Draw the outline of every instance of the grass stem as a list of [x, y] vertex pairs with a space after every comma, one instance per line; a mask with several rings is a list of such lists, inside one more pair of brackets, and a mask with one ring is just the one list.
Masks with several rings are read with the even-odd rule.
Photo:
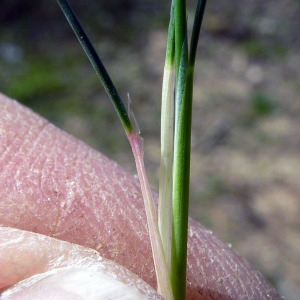
[[172, 227], [172, 246], [171, 269], [171, 281], [174, 295], [174, 299], [185, 299], [186, 289], [187, 241], [188, 243], [188, 223], [189, 201], [190, 177], [190, 162], [191, 140], [192, 110], [193, 86], [194, 68], [196, 53], [200, 30], [206, 2], [205, 0], [199, 0], [195, 14], [194, 25], [190, 45], [190, 53], [188, 53], [186, 10], [186, 4], [185, 0], [175, 0], [175, 42], [176, 76], [175, 117], [174, 144], [173, 181], [173, 204]]
[[158, 228], [157, 215], [152, 194], [145, 170], [143, 155], [143, 143], [133, 114], [130, 108], [127, 113], [126, 108], [113, 83], [106, 70], [89, 39], [75, 14], [66, 0], [57, 0], [57, 1], [79, 41], [95, 70], [114, 105], [120, 118], [131, 146], [135, 160], [141, 186], [144, 201], [151, 244], [158, 286], [158, 290], [166, 300], [172, 300], [173, 298], [172, 289], [170, 279], [170, 274], [166, 262], [161, 239]]
[[189, 202], [189, 184], [190, 162], [190, 146], [191, 124], [191, 98], [189, 92], [190, 85], [188, 81], [188, 67], [186, 49], [185, 45], [182, 50], [181, 62], [179, 70], [176, 89], [175, 112], [174, 150], [173, 177], [173, 204], [172, 247], [171, 270], [171, 279], [174, 296], [174, 299], [185, 299], [186, 278], [187, 244], [188, 212]]
[[174, 27], [174, 10], [172, 6], [170, 19], [166, 55], [163, 78], [162, 93], [161, 116], [161, 156], [160, 167], [159, 190], [158, 215], [158, 223], [161, 236], [168, 269], [170, 272], [171, 266], [172, 231], [172, 199], [173, 179], [172, 177], [173, 167], [174, 123], [174, 98], [175, 64], [174, 58], [175, 54], [175, 49], [174, 38], [175, 34]]
[[[198, 0], [190, 45], [190, 52], [188, 54], [186, 4], [186, 0], [172, 0], [163, 82], [162, 95], [162, 140], [159, 209], [159, 217], [157, 214], [150, 187], [146, 174], [143, 156], [143, 143], [131, 109], [127, 111], [121, 98], [102, 62], [67, 0], [57, 0], [68, 21], [113, 103], [122, 123], [131, 146], [135, 161], [143, 195], [153, 256], [159, 291], [166, 300], [176, 299], [185, 299], [188, 225], [190, 165], [193, 83], [195, 59], [200, 30], [204, 12], [206, 0]], [[175, 102], [174, 99], [174, 85], [175, 87]]]
[[[180, 64], [182, 57], [182, 47], [187, 45], [186, 40], [187, 42], [187, 30], [186, 9], [186, 1], [184, 0], [174, 0], [174, 9], [175, 31], [175, 49], [176, 71], [176, 80], [178, 80], [178, 76]], [[187, 54], [188, 56], [188, 52], [184, 52]]]
[[166, 300], [170, 300], [174, 299], [173, 296], [172, 288], [170, 279], [170, 275], [165, 258], [157, 221], [157, 216], [151, 189], [148, 180], [145, 169], [143, 157], [143, 143], [139, 135], [134, 131], [127, 136], [130, 142], [134, 156], [137, 170], [141, 186], [143, 196], [147, 219], [148, 228], [149, 232], [152, 250], [155, 268], [158, 286], [158, 291]]

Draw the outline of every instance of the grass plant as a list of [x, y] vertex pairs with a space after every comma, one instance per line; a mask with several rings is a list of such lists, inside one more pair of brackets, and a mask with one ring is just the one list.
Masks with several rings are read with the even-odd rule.
[[147, 221], [151, 244], [159, 292], [163, 295], [165, 299], [173, 299], [170, 277], [165, 258], [161, 238], [159, 233], [156, 210], [149, 183], [145, 169], [143, 157], [143, 143], [135, 118], [131, 109], [127, 111], [123, 102], [120, 96], [103, 64], [91, 42], [86, 34], [77, 17], [66, 0], [57, 0], [57, 1], [86, 54], [100, 79], [118, 114], [127, 136], [130, 143], [135, 160], [142, 191], [146, 213]]
[[184, 0], [174, 0], [175, 10], [175, 67], [176, 71], [175, 114], [174, 143], [173, 180], [173, 188], [172, 243], [171, 266], [171, 279], [174, 296], [175, 299], [185, 299], [187, 252], [188, 228], [189, 195], [190, 175], [190, 158], [191, 136], [192, 109], [193, 87], [193, 82], [196, 52], [204, 12], [206, 4], [206, 0], [199, 0], [197, 5], [190, 45], [190, 53], [188, 53], [188, 44], [186, 12], [186, 5]]
[[199, 0], [197, 5], [190, 45], [188, 45], [186, 6], [185, 0], [172, 0], [162, 92], [161, 159], [160, 186], [158, 216], [155, 207], [145, 169], [143, 157], [143, 142], [134, 116], [130, 106], [127, 110], [109, 75], [75, 14], [66, 0], [57, 0], [68, 21], [100, 79], [120, 118], [131, 146], [135, 161], [143, 195], [158, 285], [158, 290], [165, 299], [185, 299], [186, 281], [187, 246], [188, 226], [190, 154], [192, 111], [193, 82], [196, 52], [206, 1]]

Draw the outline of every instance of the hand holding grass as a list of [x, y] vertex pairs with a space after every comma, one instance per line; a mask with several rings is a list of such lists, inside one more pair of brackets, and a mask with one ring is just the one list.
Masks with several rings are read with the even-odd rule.
[[[129, 118], [129, 113], [133, 116], [133, 112], [127, 112], [119, 95], [105, 68], [77, 18], [66, 0], [57, 0], [65, 15], [93, 66], [117, 111], [131, 145], [137, 168], [143, 194], [151, 243], [158, 284], [158, 289], [166, 299], [173, 299], [173, 293], [176, 299], [181, 299], [185, 297], [186, 266], [187, 254], [187, 240], [189, 192], [190, 144], [194, 65], [199, 34], [205, 7], [206, 1], [198, 1], [195, 20], [191, 41], [191, 52], [188, 56], [186, 13], [186, 5], [184, 0], [173, 0], [171, 10], [167, 49], [165, 73], [163, 84], [162, 115], [162, 121], [170, 125], [162, 124], [162, 151], [161, 194], [159, 208], [160, 212], [158, 221], [144, 165], [142, 144], [138, 131]], [[174, 110], [173, 108], [171, 91], [173, 87], [172, 70], [175, 66], [175, 95], [176, 101]], [[165, 224], [160, 220], [167, 218]], [[171, 288], [170, 278], [174, 287]], [[175, 119], [175, 127], [172, 126]], [[172, 150], [173, 144], [174, 139], [174, 150]], [[169, 131], [165, 133], [165, 128]], [[159, 225], [161, 236], [158, 229]]]
[[[196, 11], [195, 20], [190, 46], [190, 52], [188, 52], [185, 1], [179, 0], [174, 0], [172, 4], [167, 48], [166, 63], [163, 87], [162, 118], [163, 122], [162, 127], [162, 166], [160, 190], [160, 200], [167, 198], [167, 204], [160, 202], [159, 207], [159, 221], [158, 221], [155, 207], [145, 170], [143, 159], [143, 145], [131, 110], [127, 111], [114, 85], [96, 52], [67, 1], [57, 0], [103, 84], [117, 111], [123, 125], [134, 155], [143, 195], [154, 262], [158, 287], [158, 291], [167, 299], [184, 299], [185, 295], [188, 230], [189, 176], [191, 121], [194, 68], [197, 44], [206, 1], [199, 1]], [[175, 105], [173, 109], [172, 91], [173, 83], [175, 87]], [[162, 222], [166, 214], [170, 216], [173, 209], [172, 218]], [[158, 229], [160, 225], [161, 236]], [[171, 287], [170, 278], [173, 283]]]
[[[155, 288], [156, 282], [148, 231], [145, 223], [146, 219], [140, 187], [136, 179], [115, 163], [82, 142], [62, 131], [20, 104], [0, 94], [0, 146], [0, 197], [0, 225], [39, 233], [94, 249], [104, 257], [123, 265]], [[187, 277], [187, 299], [227, 299], [229, 296], [234, 299], [281, 299], [279, 295], [263, 276], [233, 250], [197, 222], [190, 220]], [[14, 244], [8, 236], [4, 241], [4, 248], [0, 248], [0, 260], [15, 263], [1, 251], [6, 249], [7, 243]], [[19, 254], [24, 255], [21, 242], [18, 247], [11, 249], [11, 257], [17, 258]], [[23, 259], [21, 271], [29, 267], [34, 272], [32, 261]], [[12, 284], [16, 278], [12, 272], [6, 279]], [[39, 251], [38, 243], [37, 248], [32, 247], [33, 254]], [[49, 252], [52, 256], [57, 251], [49, 248]], [[39, 240], [41, 247], [44, 241]]]

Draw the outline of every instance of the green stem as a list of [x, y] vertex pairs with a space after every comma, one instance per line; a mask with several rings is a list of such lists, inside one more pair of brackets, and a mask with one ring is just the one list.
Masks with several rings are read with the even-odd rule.
[[168, 37], [164, 73], [163, 77], [162, 94], [161, 117], [161, 156], [160, 167], [159, 190], [158, 213], [158, 223], [168, 269], [170, 273], [171, 263], [172, 231], [172, 191], [173, 187], [172, 178], [173, 153], [174, 127], [174, 93], [175, 65], [174, 57], [175, 46], [174, 41], [175, 36], [174, 25], [174, 8], [172, 4], [171, 13], [168, 33]]
[[176, 72], [176, 87], [175, 110], [174, 150], [173, 175], [173, 197], [172, 230], [171, 276], [171, 280], [174, 299], [185, 299], [186, 285], [186, 270], [187, 248], [187, 221], [188, 215], [189, 189], [185, 188], [189, 186], [189, 167], [186, 163], [189, 159], [189, 153], [187, 148], [189, 143], [185, 139], [189, 137], [189, 128], [186, 135], [182, 131], [187, 124], [186, 119], [189, 108], [187, 105], [185, 96], [186, 90], [186, 86], [188, 59], [187, 29], [186, 12], [186, 0], [174, 0], [175, 10], [175, 50]]
[[[183, 47], [187, 47], [187, 43], [184, 41], [187, 41], [187, 31], [186, 10], [186, 1], [184, 0], [174, 0], [175, 20], [175, 49], [176, 71], [176, 80], [178, 80], [179, 69], [182, 57], [182, 49]], [[187, 57], [188, 53], [186, 50], [186, 55]]]
[[173, 204], [172, 249], [171, 272], [171, 279], [174, 296], [174, 299], [185, 299], [186, 281], [187, 240], [188, 217], [189, 197], [190, 150], [191, 122], [191, 115], [192, 107], [191, 94], [192, 82], [188, 71], [188, 64], [186, 60], [187, 55], [184, 53], [187, 48], [183, 46], [182, 58], [179, 70], [179, 77], [177, 81], [176, 94], [175, 120], [174, 147], [173, 182]]
[[199, 34], [203, 17], [206, 1], [199, 0], [196, 11], [190, 47], [190, 55], [188, 55], [187, 34], [185, 0], [175, 0], [175, 46], [176, 68], [176, 90], [175, 113], [174, 150], [173, 177], [173, 203], [172, 238], [171, 278], [174, 297], [175, 300], [185, 299], [186, 289], [187, 241], [188, 243], [188, 223], [189, 201], [190, 175], [191, 128], [192, 120], [192, 109], [193, 87], [194, 67]]
[[69, 4], [67, 0], [57, 0], [57, 1], [70, 25], [79, 41], [91, 63], [100, 79], [107, 93], [111, 99], [123, 125], [126, 132], [132, 131], [132, 126], [124, 104], [115, 87], [110, 77], [97, 53], [95, 49], [89, 39], [75, 14]]

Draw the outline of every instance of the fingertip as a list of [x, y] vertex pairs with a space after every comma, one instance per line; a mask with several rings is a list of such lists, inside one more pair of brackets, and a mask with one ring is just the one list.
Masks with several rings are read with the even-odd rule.
[[20, 282], [4, 292], [0, 297], [2, 299], [8, 300], [12, 299], [16, 300], [20, 299], [54, 299], [58, 300], [91, 299], [124, 299], [122, 300], [129, 299], [135, 300], [144, 299], [162, 299], [157, 295], [155, 296], [153, 292], [148, 296], [141, 294], [136, 288], [127, 285], [117, 279], [102, 272], [96, 271], [95, 270], [72, 267], [68, 267], [50, 271], [45, 273], [35, 275]]

